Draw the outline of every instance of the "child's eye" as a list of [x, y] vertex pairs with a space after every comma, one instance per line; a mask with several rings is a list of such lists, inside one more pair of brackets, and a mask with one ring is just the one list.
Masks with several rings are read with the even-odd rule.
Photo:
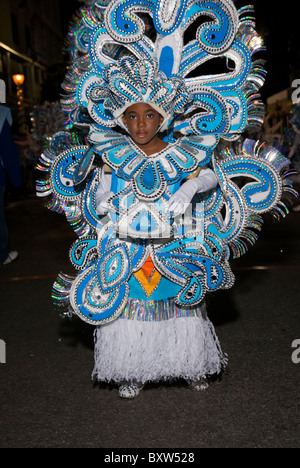
[[153, 118], [154, 114], [151, 112], [150, 111], [147, 115], [147, 118]]

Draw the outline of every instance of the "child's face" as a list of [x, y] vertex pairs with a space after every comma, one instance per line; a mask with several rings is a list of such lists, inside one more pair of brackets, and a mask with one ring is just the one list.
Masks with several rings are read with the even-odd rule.
[[155, 140], [157, 132], [163, 121], [163, 117], [154, 109], [150, 105], [146, 103], [136, 103], [126, 109], [123, 118], [123, 122], [127, 128], [130, 135], [137, 145], [143, 149], [145, 147], [150, 144]]

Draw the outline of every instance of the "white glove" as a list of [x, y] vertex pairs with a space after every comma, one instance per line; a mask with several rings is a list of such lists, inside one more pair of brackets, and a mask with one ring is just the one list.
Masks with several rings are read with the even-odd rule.
[[173, 217], [184, 213], [191, 202], [196, 193], [204, 192], [212, 189], [216, 187], [218, 182], [216, 177], [213, 171], [209, 169], [205, 169], [199, 172], [198, 177], [187, 181], [172, 195], [168, 202], [168, 209], [173, 212]]
[[111, 184], [111, 175], [109, 174], [105, 174], [103, 170], [100, 181], [100, 184], [97, 190], [95, 199], [96, 203], [96, 210], [97, 214], [102, 215], [106, 214], [108, 211], [108, 202], [109, 198], [113, 196], [115, 194], [110, 190]]

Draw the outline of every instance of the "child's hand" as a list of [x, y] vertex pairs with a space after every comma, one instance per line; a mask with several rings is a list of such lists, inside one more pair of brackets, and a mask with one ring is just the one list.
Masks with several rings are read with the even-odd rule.
[[176, 192], [175, 192], [169, 200], [167, 205], [170, 212], [172, 212], [174, 217], [184, 213], [189, 205], [193, 196], [191, 197], [182, 190], [183, 186]]
[[199, 173], [198, 177], [189, 180], [184, 183], [171, 197], [168, 202], [167, 206], [170, 212], [173, 212], [173, 217], [184, 213], [191, 202], [195, 194], [198, 193], [204, 192], [213, 188], [217, 186], [217, 180], [215, 174], [209, 169], [204, 169]]
[[173, 212], [173, 217], [184, 213], [191, 202], [196, 192], [199, 187], [199, 183], [196, 183], [195, 179], [186, 182], [172, 195], [168, 202], [168, 208], [170, 212]]

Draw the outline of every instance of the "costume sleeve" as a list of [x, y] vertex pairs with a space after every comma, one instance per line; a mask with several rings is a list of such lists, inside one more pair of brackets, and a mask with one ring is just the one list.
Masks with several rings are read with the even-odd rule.
[[208, 191], [216, 187], [218, 183], [217, 179], [214, 173], [211, 169], [207, 168], [201, 170], [199, 174], [196, 178], [188, 180], [185, 184], [184, 182], [183, 187], [187, 184], [188, 189], [195, 192], [194, 193], [194, 194], [203, 192]]
[[217, 179], [214, 173], [211, 169], [206, 168], [202, 169], [197, 177], [186, 181], [181, 186], [174, 195], [177, 197], [180, 196], [183, 202], [187, 203], [191, 201], [195, 194], [198, 193], [205, 192], [214, 188], [217, 186]]

